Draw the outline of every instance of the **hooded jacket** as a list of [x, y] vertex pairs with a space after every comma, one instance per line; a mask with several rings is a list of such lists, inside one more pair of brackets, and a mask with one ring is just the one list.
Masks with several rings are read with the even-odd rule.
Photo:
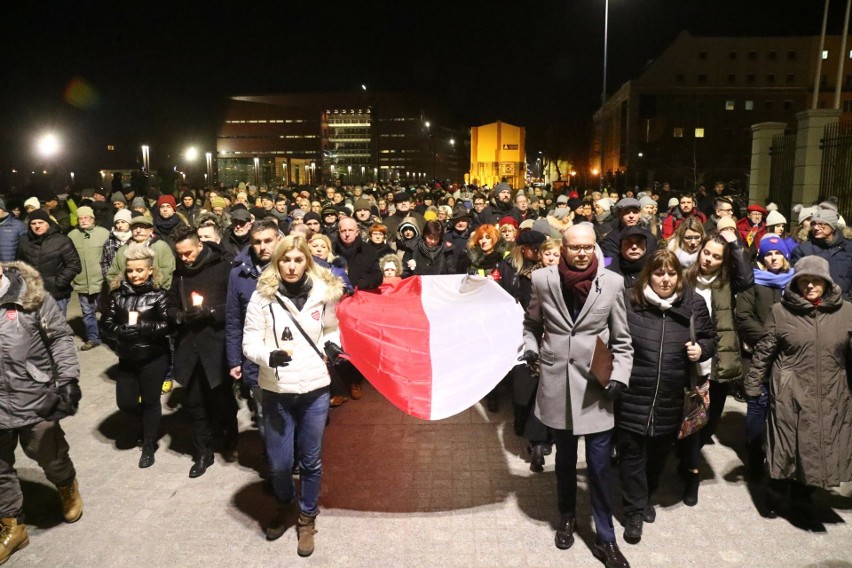
[[55, 389], [79, 379], [80, 369], [72, 332], [54, 299], [46, 291], [39, 273], [23, 262], [2, 263], [4, 276], [10, 280], [10, 287], [0, 299], [0, 359], [3, 371], [0, 375], [0, 429], [20, 428], [43, 421], [35, 411], [53, 402], [48, 399]]

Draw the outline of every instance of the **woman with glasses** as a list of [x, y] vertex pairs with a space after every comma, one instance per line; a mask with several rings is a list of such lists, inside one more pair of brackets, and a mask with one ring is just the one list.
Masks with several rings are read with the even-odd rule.
[[679, 226], [675, 233], [668, 241], [667, 248], [675, 254], [683, 270], [685, 271], [695, 264], [698, 258], [699, 250], [701, 243], [705, 236], [704, 228], [698, 217], [687, 217]]

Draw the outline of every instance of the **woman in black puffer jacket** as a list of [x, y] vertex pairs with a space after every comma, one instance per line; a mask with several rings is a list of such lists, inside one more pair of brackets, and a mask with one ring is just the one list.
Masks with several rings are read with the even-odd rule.
[[127, 267], [124, 275], [117, 279], [111, 288], [109, 305], [101, 320], [105, 334], [115, 338], [120, 370], [116, 379], [116, 398], [118, 407], [140, 419], [142, 432], [142, 455], [139, 461], [139, 468], [149, 468], [154, 462], [161, 412], [160, 398], [162, 384], [169, 362], [169, 348], [168, 335], [171, 331], [167, 311], [171, 305], [167, 290], [161, 288], [161, 277], [154, 265], [154, 252], [144, 245], [133, 243], [126, 250]]
[[[636, 543], [641, 537], [643, 521], [652, 522], [655, 515], [653, 507], [649, 503], [649, 496], [654, 492], [681, 424], [684, 390], [690, 383], [689, 373], [696, 368], [695, 362], [709, 359], [715, 352], [715, 329], [704, 301], [686, 285], [676, 256], [671, 250], [659, 249], [649, 259], [629, 297], [628, 321], [634, 349], [633, 366], [628, 387], [621, 395], [616, 406], [617, 438], [623, 501], [627, 518], [624, 539]], [[696, 344], [691, 342], [690, 319], [694, 325]]]
[[454, 274], [456, 270], [456, 259], [454, 250], [451, 244], [444, 243], [442, 239], [444, 232], [442, 224], [435, 220], [425, 223], [422, 235], [410, 240], [405, 243], [405, 253], [402, 261], [403, 269], [402, 277], [405, 278], [416, 275], [439, 275]]

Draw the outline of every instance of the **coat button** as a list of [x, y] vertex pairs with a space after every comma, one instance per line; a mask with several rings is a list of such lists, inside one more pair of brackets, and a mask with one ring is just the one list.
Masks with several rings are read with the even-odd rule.
[[574, 364], [574, 359], [572, 358], [570, 359], [569, 360], [569, 364]]

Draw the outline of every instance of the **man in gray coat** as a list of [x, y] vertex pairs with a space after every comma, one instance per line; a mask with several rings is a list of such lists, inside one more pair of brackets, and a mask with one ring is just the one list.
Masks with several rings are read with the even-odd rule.
[[[579, 436], [584, 436], [591, 502], [597, 537], [592, 553], [609, 567], [626, 568], [630, 566], [616, 544], [611, 511], [609, 459], [614, 425], [613, 402], [628, 383], [632, 367], [633, 351], [628, 327], [622, 277], [606, 269], [597, 252], [595, 231], [590, 224], [578, 224], [564, 232], [560, 264], [533, 272], [531, 300], [524, 322], [525, 359], [530, 362], [540, 359], [541, 375], [534, 414], [553, 431], [556, 448], [557, 495], [561, 520], [555, 539], [557, 548], [568, 549], [573, 545], [576, 521], [577, 453]], [[601, 386], [590, 370], [597, 338], [608, 346], [614, 358], [610, 381], [606, 387]]]

